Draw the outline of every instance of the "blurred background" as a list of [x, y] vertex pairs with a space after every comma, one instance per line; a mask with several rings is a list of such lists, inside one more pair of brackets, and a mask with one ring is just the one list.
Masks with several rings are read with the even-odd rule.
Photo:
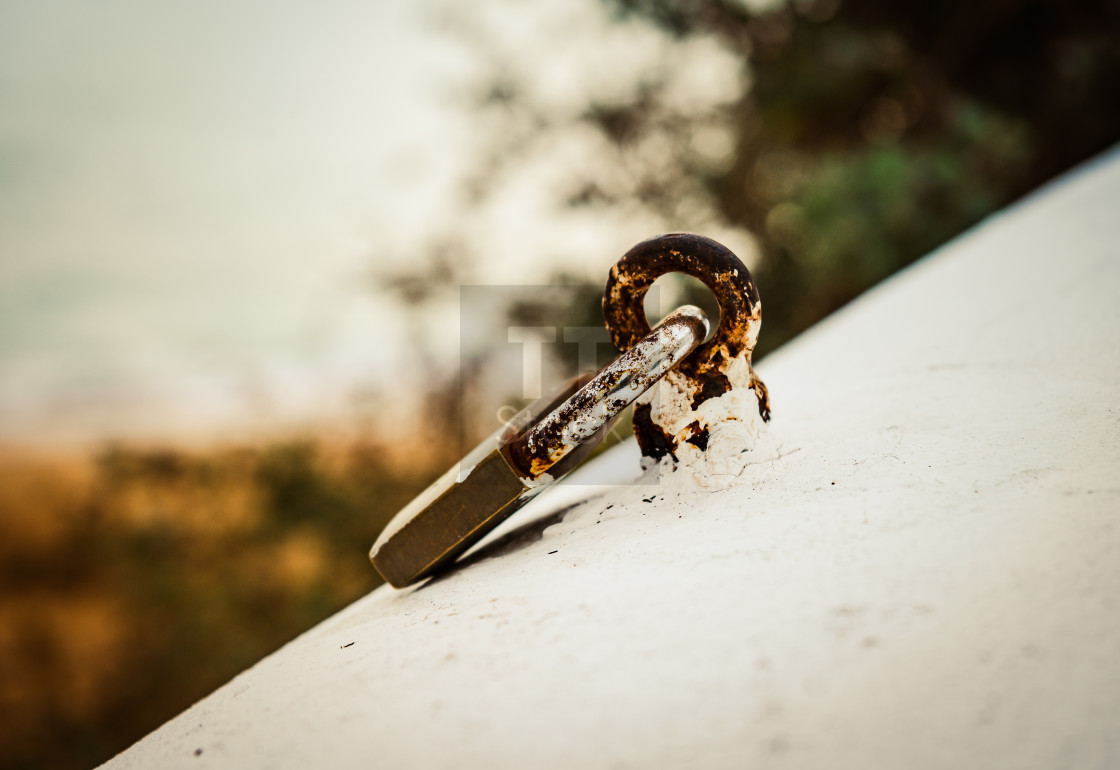
[[[631, 244], [660, 232], [684, 230], [707, 234], [733, 248], [754, 271], [765, 309], [759, 356], [995, 211], [1120, 140], [1120, 3], [993, 0], [917, 4], [875, 0], [597, 0], [317, 3], [0, 0], [0, 766], [75, 769], [102, 762], [303, 630], [378, 585], [365, 553], [387, 518], [459, 455], [460, 443], [496, 426], [470, 407], [491, 351], [459, 346], [461, 285], [555, 285], [553, 312], [573, 326], [599, 324], [598, 291], [610, 266]], [[661, 281], [664, 302], [709, 301], [693, 283]], [[512, 300], [496, 317], [529, 326], [541, 309]]]

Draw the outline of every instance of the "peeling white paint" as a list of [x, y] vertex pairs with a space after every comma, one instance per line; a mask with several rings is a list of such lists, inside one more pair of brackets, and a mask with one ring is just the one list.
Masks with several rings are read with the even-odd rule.
[[[638, 402], [648, 401], [651, 406], [651, 419], [677, 440], [677, 469], [671, 457], [663, 458], [659, 463], [645, 458], [647, 468], [655, 466], [674, 483], [688, 482], [702, 489], [719, 489], [732, 484], [744, 467], [755, 460], [754, 454], [760, 438], [766, 431], [766, 424], [760, 416], [758, 398], [751, 386], [752, 372], [749, 359], [743, 356], [733, 360], [725, 373], [733, 387], [717, 398], [708, 399], [695, 410], [690, 407], [695, 387], [679, 370], [671, 372]], [[695, 421], [709, 432], [707, 447], [704, 451], [686, 441], [691, 433], [689, 427]]]

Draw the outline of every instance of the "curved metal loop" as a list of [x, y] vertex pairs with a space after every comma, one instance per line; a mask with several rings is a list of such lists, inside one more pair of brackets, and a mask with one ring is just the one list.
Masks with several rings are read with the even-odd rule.
[[699, 307], [684, 305], [670, 314], [654, 329], [645, 334], [569, 398], [508, 444], [507, 449], [515, 465], [530, 479], [538, 479], [577, 447], [593, 438], [598, 432], [692, 352], [708, 333], [709, 323], [706, 315]]
[[673, 233], [660, 236], [641, 242], [629, 250], [611, 269], [603, 299], [603, 315], [612, 341], [619, 350], [628, 350], [650, 331], [643, 304], [646, 292], [660, 276], [674, 272], [686, 273], [702, 281], [714, 294], [721, 311], [720, 325], [711, 339], [701, 345], [678, 366], [681, 372], [696, 380], [712, 370], [721, 371], [726, 363], [753, 349], [761, 320], [761, 307], [758, 293], [748, 269], [734, 253], [714, 240], [694, 234]]

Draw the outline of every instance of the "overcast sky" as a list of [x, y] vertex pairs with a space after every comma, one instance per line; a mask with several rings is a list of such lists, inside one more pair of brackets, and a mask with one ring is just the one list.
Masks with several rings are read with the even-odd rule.
[[266, 3], [255, 0], [191, 3], [116, 0], [102, 2], [0, 2], [0, 436], [95, 433], [117, 426], [122, 433], [175, 430], [204, 417], [220, 421], [241, 410], [304, 403], [337, 384], [377, 376], [377, 330], [393, 320], [370, 300], [367, 276], [373, 254], [395, 238], [405, 240], [439, 207], [442, 186], [455, 171], [456, 116], [445, 105], [446, 72], [457, 65], [453, 50], [409, 2]]
[[[497, 65], [514, 67], [540, 100], [564, 110], [658, 66], [678, 76], [682, 98], [707, 98], [711, 90], [733, 92], [738, 70], [702, 43], [671, 58], [658, 34], [640, 25], [611, 25], [597, 0], [526, 3], [503, 0], [448, 5], [437, 23], [438, 0], [276, 2], [233, 0], [175, 3], [152, 0], [0, 0], [0, 441], [182, 436], [223, 437], [241, 425], [320, 416], [385, 383], [386, 362], [409, 364], [399, 344], [415, 322], [371, 291], [370, 271], [377, 262], [407, 269], [416, 245], [453, 211], [454, 185], [480, 136], [463, 90]], [[565, 267], [602, 275], [624, 248], [659, 231], [660, 224], [638, 216], [598, 220], [586, 213], [555, 214], [552, 181], [585, 146], [575, 137], [525, 173], [466, 227], [488, 243], [473, 276], [480, 283], [538, 283], [556, 267], [547, 260], [563, 254]], [[448, 308], [429, 322], [454, 342], [458, 309]], [[443, 364], [457, 365], [453, 349]]]

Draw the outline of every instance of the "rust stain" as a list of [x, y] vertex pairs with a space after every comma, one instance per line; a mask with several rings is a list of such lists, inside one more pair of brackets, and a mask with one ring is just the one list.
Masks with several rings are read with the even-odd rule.
[[747, 268], [730, 250], [710, 239], [690, 234], [670, 234], [642, 242], [631, 249], [610, 271], [603, 300], [604, 317], [613, 342], [618, 349], [627, 350], [651, 330], [644, 313], [643, 300], [647, 291], [659, 277], [672, 272], [680, 272], [699, 278], [714, 294], [721, 310], [721, 322], [716, 334], [679, 365], [678, 369], [693, 378], [713, 369], [719, 370], [754, 344], [748, 337], [750, 323], [761, 321], [761, 306], [757, 290]]
[[[603, 313], [612, 341], [619, 350], [628, 350], [650, 330], [645, 314], [643, 300], [648, 290], [659, 277], [672, 272], [686, 273], [702, 281], [713, 292], [721, 311], [720, 325], [715, 334], [676, 367], [691, 383], [691, 409], [695, 412], [705, 401], [722, 396], [733, 387], [727, 373], [733, 361], [744, 357], [749, 365], [761, 319], [761, 301], [749, 270], [733, 252], [715, 241], [698, 235], [677, 233], [660, 236], [640, 243], [627, 252], [610, 270], [603, 298]], [[648, 406], [635, 408], [634, 429], [644, 455], [656, 459], [669, 454], [676, 459], [674, 438], [654, 422]], [[765, 422], [771, 418], [768, 390], [752, 371], [750, 385], [757, 397], [760, 415]], [[706, 451], [708, 430], [698, 428], [687, 440]]]
[[651, 406], [647, 403], [636, 405], [634, 409], [633, 424], [636, 438], [643, 455], [655, 459], [668, 455], [676, 461], [675, 446], [671, 437], [660, 426], [653, 422], [651, 414]]
[[697, 447], [702, 451], [706, 451], [710, 433], [707, 427], [702, 427], [698, 421], [694, 421], [688, 427], [691, 435], [685, 439], [686, 442], [692, 444]]
[[[588, 426], [601, 423], [605, 414], [617, 415], [649, 386], [649, 378], [664, 362], [665, 340], [672, 337], [689, 340], [688, 351], [705, 337], [708, 323], [699, 309], [691, 308], [697, 315], [690, 315], [682, 309], [669, 316], [655, 329], [647, 333], [645, 343], [631, 348], [593, 377], [588, 376], [576, 386], [577, 390], [567, 398], [554, 401], [543, 412], [547, 417], [511, 439], [505, 452], [518, 470], [531, 480], [537, 480], [576, 448], [591, 439], [590, 428], [572, 431], [571, 426]], [[647, 382], [639, 392], [633, 389], [636, 382]]]

